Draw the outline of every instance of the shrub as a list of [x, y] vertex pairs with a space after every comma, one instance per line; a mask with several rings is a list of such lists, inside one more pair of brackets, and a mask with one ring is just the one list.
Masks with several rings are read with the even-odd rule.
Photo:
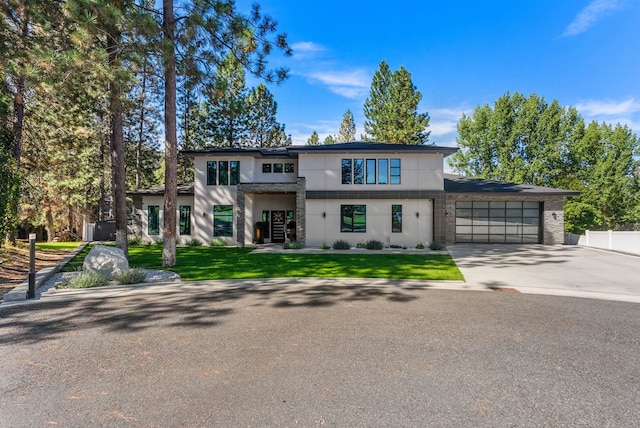
[[90, 288], [103, 286], [108, 283], [108, 277], [100, 273], [94, 272], [83, 272], [78, 276], [70, 280], [68, 284], [70, 288]]
[[331, 247], [326, 244], [326, 242], [323, 242], [322, 246], [320, 248], [323, 250], [327, 250], [331, 248]]
[[185, 243], [186, 246], [193, 247], [197, 247], [202, 246], [202, 241], [196, 238], [192, 238], [194, 239], [187, 240]]
[[283, 247], [285, 248], [283, 249], [294, 249], [294, 250], [303, 248], [301, 247], [303, 246], [296, 241], [292, 241], [292, 242], [285, 243]]
[[143, 270], [139, 269], [130, 269], [122, 271], [115, 276], [115, 280], [121, 285], [142, 283], [146, 282], [146, 274]]
[[376, 240], [369, 240], [366, 244], [366, 248], [369, 250], [381, 250], [384, 248], [384, 244], [380, 241]]
[[332, 248], [335, 250], [348, 250], [351, 248], [351, 244], [348, 242], [344, 240], [338, 240], [333, 243]]
[[163, 246], [163, 239], [158, 239], [153, 242], [154, 245]]
[[129, 242], [130, 245], [140, 245], [143, 243], [143, 239], [142, 236], [136, 235], [131, 237], [130, 237], [128, 242]]
[[432, 250], [438, 251], [445, 250], [446, 248], [444, 245], [436, 243], [431, 243], [429, 247]]
[[425, 247], [422, 243], [418, 243], [415, 248], [418, 249], [424, 249]]
[[221, 238], [215, 238], [210, 242], [210, 246], [213, 247], [223, 247], [227, 246], [227, 243]]
[[356, 248], [362, 249], [366, 248], [366, 246], [367, 244], [363, 242], [359, 242], [356, 244]]

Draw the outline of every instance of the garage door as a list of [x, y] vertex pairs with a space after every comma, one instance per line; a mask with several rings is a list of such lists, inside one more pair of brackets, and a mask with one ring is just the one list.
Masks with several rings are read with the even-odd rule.
[[541, 243], [541, 203], [526, 201], [457, 201], [456, 206], [456, 243]]

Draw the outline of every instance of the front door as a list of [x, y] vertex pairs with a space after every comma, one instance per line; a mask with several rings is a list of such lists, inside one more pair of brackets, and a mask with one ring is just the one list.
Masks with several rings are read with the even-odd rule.
[[271, 242], [276, 243], [285, 243], [285, 211], [271, 211]]

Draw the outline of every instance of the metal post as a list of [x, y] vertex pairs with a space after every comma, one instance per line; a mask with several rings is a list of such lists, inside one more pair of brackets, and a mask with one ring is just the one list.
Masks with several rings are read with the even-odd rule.
[[36, 294], [35, 279], [36, 274], [35, 273], [35, 248], [36, 234], [29, 234], [30, 258], [29, 266], [28, 291], [27, 298], [31, 299], [35, 298]]

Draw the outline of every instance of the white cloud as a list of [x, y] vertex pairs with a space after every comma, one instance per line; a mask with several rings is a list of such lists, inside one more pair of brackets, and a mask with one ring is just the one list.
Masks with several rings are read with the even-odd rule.
[[319, 82], [327, 86], [333, 92], [346, 98], [357, 99], [362, 97], [367, 94], [369, 86], [370, 77], [366, 71], [362, 69], [357, 69], [350, 71], [318, 71], [305, 74], [311, 81]]
[[313, 56], [317, 53], [325, 51], [326, 49], [325, 47], [319, 44], [313, 42], [307, 41], [299, 42], [290, 45], [293, 52], [293, 59], [303, 59], [308, 58]]
[[640, 104], [633, 98], [619, 102], [609, 101], [590, 100], [576, 105], [576, 108], [582, 113], [589, 116], [601, 116], [624, 115], [636, 113], [640, 112]]
[[621, 0], [592, 0], [576, 17], [565, 29], [563, 36], [568, 37], [577, 35], [586, 31], [596, 22], [606, 14], [620, 7]]

